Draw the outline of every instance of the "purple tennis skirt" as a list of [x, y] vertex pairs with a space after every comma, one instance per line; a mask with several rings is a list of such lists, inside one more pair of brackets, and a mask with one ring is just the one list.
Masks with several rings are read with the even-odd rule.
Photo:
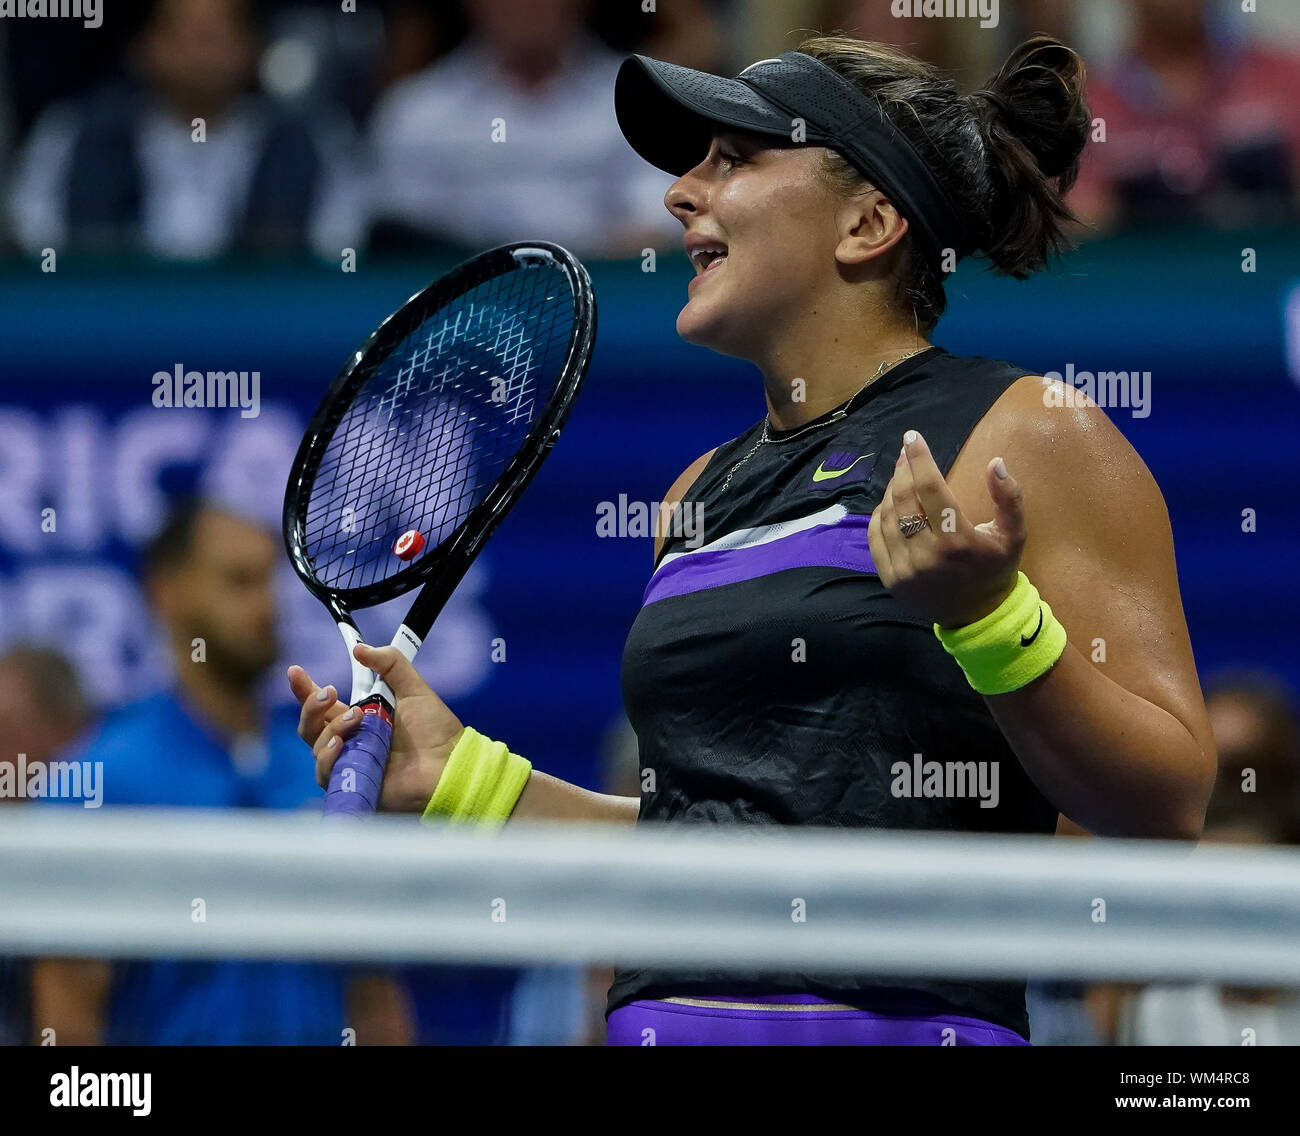
[[1027, 1046], [1031, 1043], [1012, 1030], [980, 1019], [948, 1014], [925, 1016], [875, 1012], [843, 1005], [809, 994], [750, 995], [710, 995], [634, 1001], [616, 1009], [608, 1016], [606, 1045], [703, 1045], [802, 1046], [855, 1045], [916, 1046], [934, 1045]]

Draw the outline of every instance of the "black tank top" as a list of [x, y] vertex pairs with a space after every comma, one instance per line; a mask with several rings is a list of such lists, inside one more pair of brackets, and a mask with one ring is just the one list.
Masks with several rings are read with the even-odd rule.
[[[685, 497], [702, 528], [687, 523], [667, 536], [624, 649], [621, 684], [628, 716], [638, 738], [643, 785], [652, 770], [654, 790], [641, 793], [640, 821], [799, 825], [950, 831], [1053, 833], [1058, 812], [1033, 787], [985, 705], [925, 622], [910, 615], [883, 587], [872, 563], [866, 532], [871, 511], [883, 497], [907, 428], [921, 431], [945, 476], [972, 429], [1010, 384], [1030, 372], [1007, 363], [954, 355], [934, 346], [895, 366], [838, 409], [759, 445], [762, 422], [717, 450]], [[978, 1017], [1029, 1035], [1023, 982], [790, 973], [732, 973], [619, 968], [609, 995], [608, 1012], [633, 999], [706, 993], [810, 993], [868, 1009], [902, 1005]], [[982, 807], [978, 796], [897, 795], [891, 766], [920, 754], [923, 761], [998, 763], [997, 807]]]

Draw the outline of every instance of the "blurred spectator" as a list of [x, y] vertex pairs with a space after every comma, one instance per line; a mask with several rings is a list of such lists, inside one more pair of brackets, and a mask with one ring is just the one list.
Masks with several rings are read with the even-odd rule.
[[461, 4], [450, 0], [432, 3], [427, 0], [392, 0], [385, 6], [384, 19], [385, 27], [384, 48], [378, 76], [380, 88], [386, 88], [421, 71], [455, 47], [465, 37], [464, 16]]
[[894, 14], [892, 3], [875, 0], [830, 0], [824, 7], [823, 27], [868, 41], [890, 44], [952, 72], [970, 72], [971, 86], [985, 77], [995, 49], [986, 31], [981, 29], [977, 19], [901, 18]]
[[1033, 979], [1026, 984], [1026, 1005], [1029, 1016], [1032, 1044], [1036, 1046], [1089, 1046], [1101, 1044], [1086, 1000], [1088, 988], [1084, 983], [1074, 980], [1047, 980]]
[[16, 137], [24, 137], [44, 109], [55, 102], [80, 95], [103, 83], [114, 73], [118, 61], [137, 24], [134, 11], [122, 12], [119, 6], [108, 6], [103, 13], [105, 18], [99, 27], [88, 30], [80, 19], [0, 19], [0, 101], [7, 103]]
[[412, 1002], [415, 1018], [416, 1044], [424, 1046], [497, 1046], [506, 1044], [510, 1027], [511, 999], [519, 981], [521, 971], [513, 967], [446, 964], [404, 967], [401, 972]]
[[[1121, 1045], [1300, 1045], [1300, 990], [1283, 988], [1270, 989], [1224, 986], [1209, 982], [1159, 983], [1121, 993], [1115, 1019], [1115, 1043]], [[1279, 842], [1282, 830], [1260, 812], [1249, 816], [1239, 811], [1235, 817], [1206, 825], [1204, 842], [1254, 845]]]
[[1289, 989], [1266, 990], [1222, 987], [1209, 983], [1150, 985], [1123, 1003], [1117, 1027], [1116, 1045], [1300, 1045], [1300, 991]]
[[[1032, 1043], [1037, 1046], [1091, 1046], [1101, 1043], [1088, 1005], [1089, 986], [1085, 983], [1074, 979], [1045, 979], [1031, 978], [1026, 984], [1026, 1004], [1029, 1017]], [[1088, 831], [1062, 814], [1058, 818], [1056, 834], [1058, 838], [1092, 838]]]
[[[511, 1019], [510, 1045], [604, 1045], [606, 1035], [605, 1006], [614, 975], [612, 966], [583, 967], [575, 964], [535, 967], [524, 972], [515, 994]], [[621, 710], [608, 728], [601, 747], [600, 792], [627, 797], [640, 797], [640, 766], [638, 738]]]
[[[8, 770], [16, 789], [21, 770], [42, 764], [88, 729], [94, 713], [72, 664], [57, 651], [33, 645], [17, 645], [0, 655], [0, 689], [6, 693], [0, 704], [0, 765]], [[30, 965], [29, 960], [0, 957], [0, 1045], [21, 1045], [30, 1042], [33, 1030], [30, 1008]], [[0, 792], [0, 806], [21, 804], [26, 797]]]
[[603, 1025], [598, 1038], [590, 1039], [587, 1032], [589, 1010], [584, 967], [574, 964], [533, 966], [523, 971], [514, 993], [511, 1010], [509, 1044], [515, 1046], [546, 1046], [604, 1044]]
[[1017, 42], [1037, 32], [1049, 34], [1072, 46], [1077, 47], [1074, 16], [1077, 11], [1074, 0], [1021, 0], [1009, 14], [1013, 37]]
[[237, 250], [290, 250], [308, 247], [331, 259], [358, 242], [364, 228], [360, 185], [346, 119], [328, 106], [314, 105], [310, 117], [252, 90], [261, 42], [253, 5], [246, 0], [154, 0], [128, 51], [130, 78], [52, 106], [41, 115], [22, 149], [10, 203], [14, 235], [20, 246], [34, 256], [44, 248], [102, 251], [141, 249], [165, 258], [206, 258]]
[[1091, 72], [1086, 95], [1094, 117], [1105, 121], [1105, 140], [1090, 144], [1070, 204], [1083, 221], [1102, 227], [1202, 220], [1221, 228], [1300, 215], [1300, 99], [1300, 54], [1247, 40], [1235, 5], [1218, 15], [1210, 0], [1131, 0], [1132, 34], [1116, 63]]
[[[175, 686], [116, 710], [67, 758], [100, 763], [105, 805], [289, 808], [320, 805], [312, 761], [296, 733], [297, 712], [285, 706], [266, 713], [253, 694], [277, 654], [272, 578], [280, 553], [276, 537], [236, 516], [196, 502], [175, 510], [145, 555], [144, 580], [149, 601], [165, 628], [175, 670]], [[155, 959], [117, 962], [51, 959], [34, 964], [33, 1017], [36, 1031], [53, 1028], [57, 1044], [341, 1044], [345, 1025], [355, 1029], [358, 1043], [404, 1042], [412, 1036], [404, 992], [388, 978], [325, 965], [290, 962]]]
[[[93, 710], [73, 665], [57, 650], [36, 645], [17, 644], [0, 654], [0, 689], [6, 693], [0, 703], [0, 763], [13, 761], [18, 753], [25, 754], [28, 764], [42, 763], [76, 739], [92, 722]], [[0, 804], [9, 802], [1, 795]]]
[[621, 58], [584, 30], [585, 0], [466, 0], [471, 33], [450, 55], [391, 89], [377, 107], [371, 129], [378, 170], [376, 248], [406, 246], [421, 239], [472, 248], [523, 238], [552, 239], [582, 255], [627, 255], [680, 238], [680, 228], [662, 204], [672, 178], [643, 162], [623, 140], [613, 113], [613, 80]]
[[1292, 694], [1280, 680], [1269, 672], [1238, 672], [1225, 674], [1206, 684], [1206, 703], [1218, 750], [1219, 772], [1207, 814], [1207, 824], [1224, 838], [1236, 827], [1263, 834], [1272, 842], [1300, 844], [1300, 726]]
[[[716, 72], [723, 68], [721, 57], [723, 34], [720, 20], [708, 0], [673, 0], [659, 6], [655, 12], [651, 31], [644, 41], [632, 47], [635, 51], [685, 67]], [[599, 13], [607, 18], [619, 9], [604, 5]], [[637, 11], [637, 6], [626, 6], [622, 12]]]
[[[1219, 774], [1207, 812], [1204, 843], [1250, 845], [1297, 843], [1297, 789], [1300, 784], [1300, 723], [1291, 694], [1281, 682], [1269, 673], [1237, 672], [1206, 684], [1206, 700], [1219, 758]], [[1157, 983], [1143, 987], [1100, 985], [1089, 994], [1090, 1007], [1102, 1035], [1122, 1045], [1242, 1045], [1300, 1045], [1300, 990], [1244, 988], [1204, 983]]]

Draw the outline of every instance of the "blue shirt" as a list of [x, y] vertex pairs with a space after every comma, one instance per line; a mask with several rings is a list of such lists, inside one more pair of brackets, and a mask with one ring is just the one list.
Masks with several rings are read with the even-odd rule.
[[[105, 1044], [165, 1045], [342, 1044], [346, 971], [339, 966], [295, 962], [149, 959], [115, 963], [104, 1036]], [[62, 759], [101, 762], [104, 806], [319, 808], [323, 794], [315, 782], [313, 758], [296, 733], [297, 714], [287, 706], [271, 713], [260, 768], [241, 771], [226, 741], [193, 713], [174, 693], [164, 691], [118, 709]]]

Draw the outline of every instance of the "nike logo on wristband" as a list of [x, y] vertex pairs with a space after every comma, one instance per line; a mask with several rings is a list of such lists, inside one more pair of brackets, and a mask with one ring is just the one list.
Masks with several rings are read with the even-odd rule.
[[1041, 630], [1043, 621], [1043, 613], [1040, 605], [1039, 613], [1038, 624], [1033, 634], [1029, 637], [1021, 636], [1021, 646], [1026, 647], [1032, 644], [1038, 636]]

